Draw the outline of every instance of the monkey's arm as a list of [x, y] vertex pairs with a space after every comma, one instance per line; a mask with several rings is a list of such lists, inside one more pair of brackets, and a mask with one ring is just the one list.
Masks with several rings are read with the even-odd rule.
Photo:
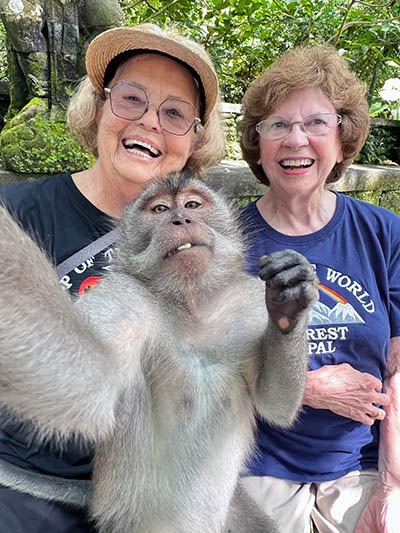
[[0, 207], [0, 254], [2, 262], [0, 270], [0, 401], [19, 417], [35, 420], [43, 438], [54, 431], [66, 435], [76, 431], [91, 439], [98, 439], [111, 430], [114, 422], [114, 406], [120, 390], [121, 373], [110, 346], [98, 336], [85, 318], [74, 307], [69, 298], [60, 287], [52, 266], [33, 241], [19, 227], [5, 209]]
[[318, 280], [311, 265], [303, 256], [291, 250], [284, 250], [261, 258], [259, 262], [260, 276], [265, 282], [266, 288], [265, 296], [269, 317], [266, 333], [262, 341], [262, 357], [258, 357], [258, 367], [252, 381], [255, 405], [260, 415], [267, 419], [269, 423], [287, 427], [294, 421], [302, 402], [308, 366], [307, 328], [309, 311], [318, 297]]

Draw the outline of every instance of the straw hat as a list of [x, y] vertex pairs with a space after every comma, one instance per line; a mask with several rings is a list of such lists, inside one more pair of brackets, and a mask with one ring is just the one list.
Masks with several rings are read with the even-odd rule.
[[100, 91], [104, 88], [104, 77], [108, 66], [115, 57], [125, 52], [139, 50], [144, 52], [153, 51], [165, 54], [185, 64], [194, 74], [202, 86], [204, 104], [203, 121], [205, 122], [209, 117], [218, 100], [218, 80], [212, 63], [206, 51], [197, 43], [179, 34], [164, 31], [153, 23], [141, 26], [133, 27], [120, 27], [105, 31], [96, 37], [90, 44], [86, 53], [86, 65], [87, 73], [94, 87]]

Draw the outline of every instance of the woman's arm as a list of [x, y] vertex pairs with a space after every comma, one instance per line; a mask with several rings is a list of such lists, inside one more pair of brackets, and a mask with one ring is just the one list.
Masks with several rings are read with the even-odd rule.
[[379, 458], [379, 467], [378, 480], [375, 491], [356, 528], [355, 533], [397, 533], [399, 529], [400, 503], [400, 337], [391, 338], [390, 349], [388, 359], [387, 375], [384, 380], [384, 389], [390, 398], [390, 403], [385, 407], [386, 415], [381, 424], [380, 431]]

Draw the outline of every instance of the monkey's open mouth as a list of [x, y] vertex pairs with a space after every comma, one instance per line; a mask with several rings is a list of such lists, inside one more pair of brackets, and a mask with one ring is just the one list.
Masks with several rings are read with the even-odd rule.
[[209, 248], [210, 247], [205, 244], [199, 243], [194, 243], [188, 242], [183, 244], [168, 252], [164, 257], [164, 259], [168, 258], [175, 255], [180, 252], [196, 247], [201, 246]]
[[189, 249], [196, 245], [196, 244], [188, 242], [189, 243], [185, 243], [170, 251], [165, 255], [165, 258], [171, 257], [181, 251]]

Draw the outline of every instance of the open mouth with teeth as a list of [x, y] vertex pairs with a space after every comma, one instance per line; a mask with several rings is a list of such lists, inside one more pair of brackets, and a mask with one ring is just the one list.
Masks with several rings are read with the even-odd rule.
[[187, 242], [186, 242], [171, 250], [164, 256], [164, 259], [166, 259], [176, 255], [177, 254], [184, 251], [192, 249], [196, 247], [209, 248], [210, 250], [210, 247], [204, 244], [199, 243]]
[[168, 252], [165, 256], [165, 258], [168, 258], [182, 251], [190, 249], [195, 246], [196, 246], [196, 244], [188, 242], [187, 242]]
[[137, 139], [125, 139], [123, 142], [124, 148], [131, 153], [137, 155], [141, 157], [152, 158], [156, 158], [163, 154], [157, 149], [153, 146], [148, 143], [141, 141]]
[[285, 159], [279, 162], [280, 166], [285, 169], [310, 168], [309, 167], [313, 166], [314, 160], [309, 158], [305, 158], [303, 159], [299, 159], [293, 160], [289, 159]]

